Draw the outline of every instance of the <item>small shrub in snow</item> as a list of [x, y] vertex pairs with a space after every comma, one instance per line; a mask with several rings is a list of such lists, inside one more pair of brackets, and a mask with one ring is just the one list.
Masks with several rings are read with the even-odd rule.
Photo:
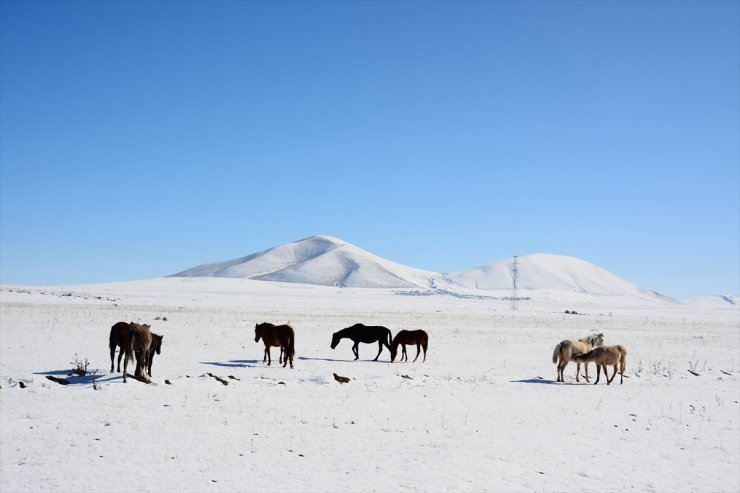
[[81, 360], [78, 356], [76, 352], [74, 358], [74, 360], [70, 364], [74, 365], [71, 371], [72, 375], [84, 376], [89, 373], [94, 374], [97, 370], [88, 371], [89, 363], [88, 359]]

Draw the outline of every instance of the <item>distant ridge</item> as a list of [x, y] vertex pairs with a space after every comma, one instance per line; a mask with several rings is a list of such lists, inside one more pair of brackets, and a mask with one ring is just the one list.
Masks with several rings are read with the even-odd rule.
[[[537, 290], [549, 290], [603, 296], [625, 296], [644, 299], [656, 299], [677, 303], [678, 301], [632, 283], [596, 265], [574, 257], [543, 253], [536, 253], [517, 257], [517, 287], [520, 291]], [[510, 258], [475, 268], [444, 275], [445, 279], [453, 286], [469, 289], [488, 290], [511, 290], [513, 282], [513, 271], [514, 259]]]
[[726, 295], [717, 295], [715, 296], [706, 296], [690, 300], [683, 301], [685, 304], [696, 307], [707, 308], [735, 308], [740, 307], [740, 296]]
[[[373, 288], [416, 288], [444, 292], [467, 292], [474, 291], [497, 292], [500, 297], [510, 294], [513, 281], [513, 258], [453, 273], [440, 273], [408, 267], [382, 258], [335, 237], [322, 235], [309, 237], [235, 259], [200, 265], [173, 275], [172, 277], [225, 277], [311, 284], [342, 287]], [[517, 257], [518, 266], [517, 285], [520, 294], [535, 292], [550, 294], [554, 292], [596, 296], [617, 296], [658, 302], [681, 303], [673, 299], [636, 285], [598, 266], [574, 257], [542, 253]]]

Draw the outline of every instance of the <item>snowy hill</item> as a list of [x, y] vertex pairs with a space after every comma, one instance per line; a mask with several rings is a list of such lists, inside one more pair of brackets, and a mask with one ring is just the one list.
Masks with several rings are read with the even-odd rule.
[[230, 277], [348, 287], [377, 288], [394, 288], [429, 287], [431, 279], [436, 273], [408, 267], [386, 260], [339, 239], [328, 236], [314, 236], [291, 243], [282, 245], [237, 259], [203, 265], [175, 274], [174, 277]]
[[[513, 285], [513, 258], [462, 271], [444, 274], [409, 267], [384, 259], [340, 239], [328, 236], [314, 236], [235, 259], [201, 265], [173, 275], [173, 277], [225, 277], [346, 287], [371, 288], [419, 288], [446, 292], [497, 291], [496, 296], [509, 296]], [[517, 281], [518, 295], [532, 298], [562, 300], [609, 296], [655, 302], [680, 303], [675, 300], [641, 287], [591, 263], [573, 257], [538, 253], [517, 257]]]
[[[597, 296], [622, 296], [657, 301], [679, 302], [634, 284], [598, 266], [583, 260], [568, 256], [540, 253], [516, 257], [517, 277], [517, 289], [520, 294], [529, 291], [550, 291], [574, 293]], [[512, 290], [514, 274], [514, 257], [472, 269], [447, 274], [443, 277], [449, 285], [470, 289], [493, 291]]]
[[707, 296], [685, 301], [684, 303], [690, 306], [704, 308], [736, 308], [740, 306], [740, 296], [720, 295], [715, 296]]

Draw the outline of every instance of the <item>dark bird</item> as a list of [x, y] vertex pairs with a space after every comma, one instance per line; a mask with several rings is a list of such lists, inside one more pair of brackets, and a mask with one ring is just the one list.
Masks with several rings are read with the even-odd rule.
[[333, 373], [334, 379], [341, 384], [346, 383], [347, 383], [351, 380], [348, 377], [340, 376], [335, 373]]

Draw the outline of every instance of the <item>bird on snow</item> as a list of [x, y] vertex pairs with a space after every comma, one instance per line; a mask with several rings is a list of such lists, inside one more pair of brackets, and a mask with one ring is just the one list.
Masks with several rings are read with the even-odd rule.
[[347, 383], [351, 380], [348, 377], [340, 376], [335, 373], [333, 373], [334, 379], [341, 384], [346, 383]]

